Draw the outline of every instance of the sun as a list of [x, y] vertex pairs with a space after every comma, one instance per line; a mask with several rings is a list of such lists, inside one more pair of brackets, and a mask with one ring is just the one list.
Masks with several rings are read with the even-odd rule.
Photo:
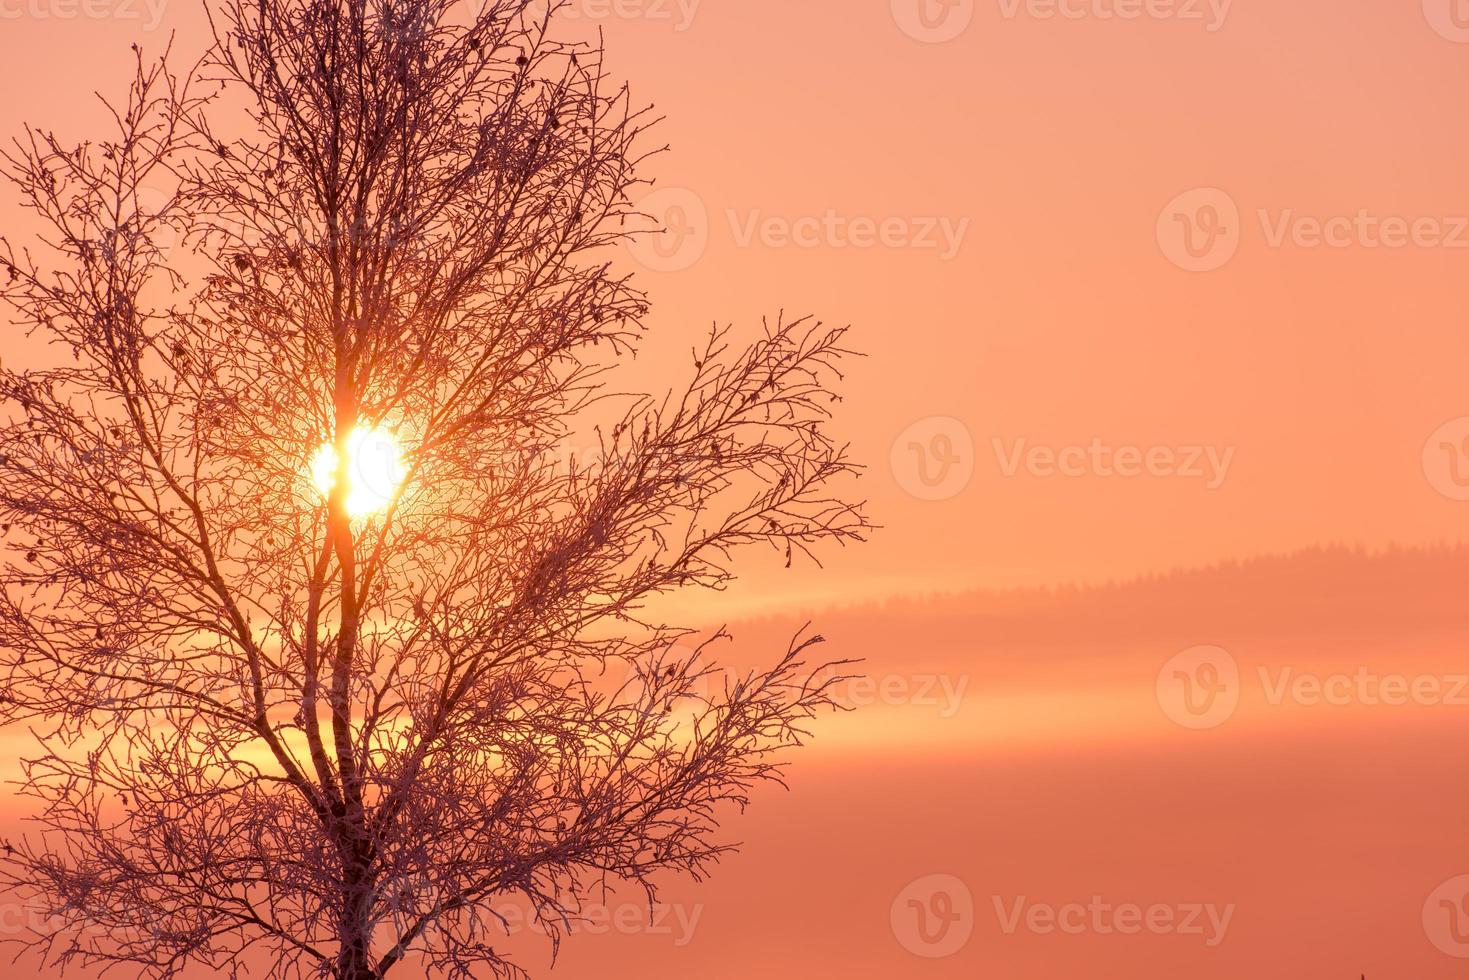
[[[346, 505], [349, 517], [362, 517], [384, 510], [392, 500], [405, 476], [401, 451], [394, 436], [386, 430], [356, 427], [347, 438], [348, 462], [348, 487]], [[330, 493], [335, 482], [337, 460], [334, 446], [328, 443], [321, 446], [312, 457], [310, 464], [312, 483], [324, 498]]]

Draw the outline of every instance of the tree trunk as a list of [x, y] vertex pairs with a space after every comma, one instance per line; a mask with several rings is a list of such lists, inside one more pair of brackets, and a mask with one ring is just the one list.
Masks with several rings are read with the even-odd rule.
[[340, 953], [334, 975], [335, 980], [379, 980], [379, 976], [372, 965], [365, 944], [354, 940], [350, 946], [345, 946]]
[[372, 939], [371, 912], [373, 901], [372, 890], [366, 883], [365, 868], [355, 860], [346, 869], [344, 885], [345, 906], [343, 910], [340, 931], [340, 945], [335, 975], [336, 980], [379, 980], [379, 975], [373, 964], [371, 952]]

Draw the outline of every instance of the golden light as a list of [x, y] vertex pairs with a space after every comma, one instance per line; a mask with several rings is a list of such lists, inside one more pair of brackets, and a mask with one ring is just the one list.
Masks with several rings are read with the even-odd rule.
[[[367, 429], [357, 426], [347, 438], [348, 461], [347, 474], [349, 483], [345, 505], [350, 517], [360, 517], [386, 509], [405, 476], [401, 451], [393, 435], [384, 429]], [[334, 487], [337, 465], [335, 447], [329, 442], [318, 449], [310, 461], [312, 483], [325, 498]]]

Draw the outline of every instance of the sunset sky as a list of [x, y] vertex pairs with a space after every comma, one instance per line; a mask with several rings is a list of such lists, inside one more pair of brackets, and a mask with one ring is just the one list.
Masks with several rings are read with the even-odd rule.
[[[853, 361], [836, 423], [867, 470], [859, 485], [880, 528], [866, 545], [825, 553], [823, 570], [755, 554], [730, 594], [685, 599], [705, 623], [738, 622], [739, 659], [758, 659], [811, 617], [840, 657], [863, 658], [876, 687], [853, 694], [857, 713], [825, 721], [792, 769], [791, 794], [767, 793], [729, 831], [747, 847], [706, 885], [669, 884], [679, 913], [701, 916], [688, 940], [637, 926], [569, 943], [552, 977], [1149, 977], [1461, 977], [1469, 938], [1469, 800], [1454, 755], [1469, 727], [1469, 706], [1446, 693], [1468, 667], [1462, 542], [1469, 509], [1469, 122], [1469, 6], [1454, 0], [1351, 4], [1305, 0], [573, 0], [568, 31], [604, 32], [611, 66], [662, 117], [648, 205], [674, 236], [618, 256], [652, 295], [650, 343], [628, 382], [654, 388], [687, 368], [688, 350], [714, 320], [747, 334], [781, 311], [852, 325]], [[181, 66], [203, 47], [204, 21], [196, 0], [0, 0], [0, 135], [32, 122], [78, 140], [100, 130], [96, 91], [120, 93], [137, 43], [152, 54], [172, 41]], [[1017, 903], [1086, 904], [1093, 898], [1199, 916], [1205, 934], [1065, 930], [1003, 925]], [[1170, 658], [1186, 654], [1185, 672], [1233, 664], [1239, 707], [1226, 723], [1194, 731], [1170, 714]], [[1433, 678], [1441, 695], [1391, 705], [1352, 680], [1338, 706], [1271, 690], [1293, 675]], [[971, 937], [949, 950], [915, 932], [914, 908], [938, 916], [952, 898]], [[0, 232], [33, 230], [9, 191], [0, 193]], [[0, 348], [8, 366], [44, 356], [14, 332]]]
[[[580, 0], [570, 29], [604, 29], [613, 65], [665, 119], [659, 133], [672, 149], [650, 165], [666, 207], [692, 195], [706, 213], [677, 271], [646, 271], [654, 305], [650, 376], [713, 320], [749, 327], [782, 309], [851, 324], [866, 360], [854, 368], [840, 420], [870, 471], [866, 490], [886, 531], [868, 547], [794, 587], [844, 595], [1086, 581], [1321, 543], [1419, 543], [1458, 538], [1461, 509], [1426, 482], [1419, 458], [1430, 433], [1465, 413], [1458, 368], [1469, 345], [1461, 326], [1467, 298], [1454, 273], [1469, 250], [1469, 197], [1460, 178], [1469, 132], [1457, 123], [1452, 95], [1469, 77], [1468, 47], [1444, 40], [1415, 6], [1234, 3], [1217, 31], [1207, 21], [1036, 18], [999, 3], [976, 5], [969, 28], [949, 43], [922, 44], [900, 30], [887, 3], [695, 3], [688, 21], [672, 0]], [[126, 76], [130, 42], [197, 52], [202, 21], [196, 3], [166, 0], [154, 32], [142, 0], [116, 0], [115, 18], [12, 16], [37, 0], [7, 0], [2, 123], [9, 134], [29, 120], [81, 138], [100, 124], [94, 91], [116, 90]], [[1182, 474], [1154, 477], [1006, 475], [1016, 448], [1090, 446], [1095, 439], [1107, 448], [1206, 447], [1232, 455], [1222, 482]], [[1239, 209], [1238, 251], [1217, 271], [1185, 272], [1159, 247], [1160, 216], [1181, 193], [1218, 187]], [[972, 441], [970, 482], [928, 502], [908, 492], [918, 457], [892, 450], [912, 424], [955, 418]], [[1374, 247], [1370, 230], [1345, 248], [1296, 244], [1298, 220], [1435, 221], [1442, 246]], [[887, 245], [851, 246], [851, 222], [895, 223]], [[816, 221], [815, 245], [788, 244], [782, 226]]]

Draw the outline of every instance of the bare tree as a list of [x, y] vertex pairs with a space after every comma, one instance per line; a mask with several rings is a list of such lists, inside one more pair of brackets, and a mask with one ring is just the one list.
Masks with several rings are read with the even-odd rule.
[[648, 121], [604, 70], [601, 49], [556, 38], [556, 3], [492, 0], [459, 18], [452, 0], [220, 0], [209, 53], [183, 73], [142, 57], [110, 138], [77, 146], [32, 128], [5, 155], [7, 175], [50, 232], [25, 246], [0, 238], [0, 291], [21, 324], [59, 355], [47, 370], [0, 370], [0, 509], [5, 541], [0, 630], [3, 719], [30, 724], [39, 743], [22, 781], [42, 826], [4, 848], [1, 880], [49, 916], [25, 941], [59, 964], [130, 965], [165, 978], [192, 964], [234, 974], [266, 960], [273, 976], [382, 977], [411, 953], [431, 976], [520, 975], [503, 953], [503, 902], [528, 903], [554, 942], [607, 882], [635, 883], [654, 902], [660, 873], [702, 876], [727, 848], [717, 823], [761, 781], [780, 779], [782, 757], [833, 693], [802, 634], [770, 669], [724, 674], [706, 653], [715, 638], [651, 617], [648, 600], [683, 588], [725, 586], [736, 549], [773, 545], [789, 564], [821, 543], [860, 540], [868, 523], [838, 487], [855, 469], [826, 430], [843, 331], [781, 318], [743, 349], [722, 329], [699, 335], [687, 385], [661, 397], [622, 394], [610, 371], [636, 351], [646, 299], [613, 260], [639, 225], [632, 199]]

